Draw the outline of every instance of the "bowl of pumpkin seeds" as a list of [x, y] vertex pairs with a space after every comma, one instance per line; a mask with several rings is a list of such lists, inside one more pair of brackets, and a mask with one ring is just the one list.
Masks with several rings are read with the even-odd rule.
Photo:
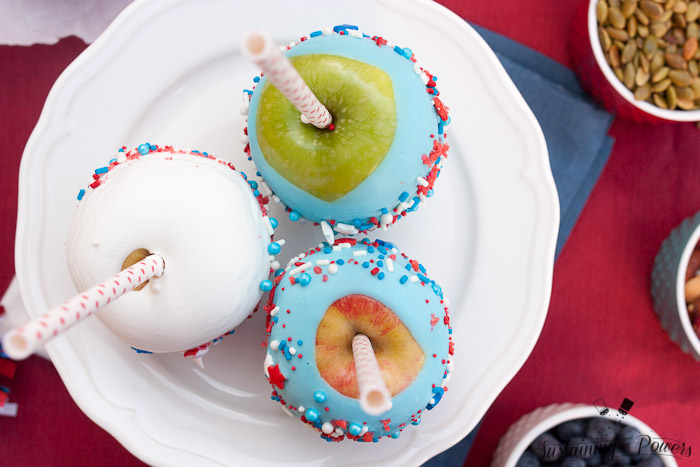
[[700, 121], [700, 48], [698, 42], [700, 38], [700, 0], [591, 0], [588, 9], [588, 32], [595, 59], [605, 78], [618, 94], [637, 109], [661, 119], [677, 121]]

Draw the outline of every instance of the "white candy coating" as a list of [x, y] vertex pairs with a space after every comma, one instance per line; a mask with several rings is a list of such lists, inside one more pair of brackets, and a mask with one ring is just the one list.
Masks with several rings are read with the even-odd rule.
[[268, 278], [270, 263], [267, 250], [270, 240], [258, 202], [239, 173], [217, 160], [189, 154], [174, 154], [166, 151], [152, 153], [116, 166], [101, 178], [101, 185], [88, 191], [74, 213], [66, 242], [69, 272], [77, 289], [84, 290], [119, 271], [125, 258], [134, 250], [144, 248], [163, 257], [166, 269], [157, 286], [131, 292], [96, 313], [100, 320], [119, 337], [135, 348], [159, 353], [181, 351], [196, 347], [219, 337], [242, 322], [254, 309], [261, 297], [260, 282]]

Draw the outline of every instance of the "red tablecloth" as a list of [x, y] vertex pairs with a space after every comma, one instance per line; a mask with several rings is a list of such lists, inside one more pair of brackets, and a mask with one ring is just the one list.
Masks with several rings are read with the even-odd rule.
[[[551, 307], [540, 340], [526, 364], [489, 409], [466, 465], [486, 466], [499, 438], [516, 419], [534, 408], [556, 402], [592, 402], [602, 396], [614, 409], [626, 396], [636, 403], [631, 412], [662, 434], [700, 448], [696, 427], [700, 414], [700, 366], [668, 339], [653, 313], [649, 293], [649, 276], [656, 249], [669, 231], [685, 217], [700, 209], [700, 191], [688, 175], [700, 171], [700, 131], [690, 124], [646, 126], [617, 121], [610, 132], [617, 140], [610, 160], [556, 266]], [[0, 385], [11, 387], [10, 399], [21, 404], [16, 419], [0, 418], [0, 465], [140, 465], [140, 463], [76, 407], [51, 364], [35, 356], [19, 364], [13, 381], [0, 379]], [[52, 84], [62, 70], [85, 46], [73, 37], [53, 46], [0, 47], [0, 219], [0, 290], [4, 290], [13, 275], [13, 253], [17, 190], [17, 172], [21, 154]], [[518, 40], [569, 66], [568, 37], [576, 5], [585, 0], [502, 0], [498, 2], [445, 0], [441, 2], [466, 19]], [[689, 459], [680, 461], [681, 466], [700, 465], [700, 450]]]

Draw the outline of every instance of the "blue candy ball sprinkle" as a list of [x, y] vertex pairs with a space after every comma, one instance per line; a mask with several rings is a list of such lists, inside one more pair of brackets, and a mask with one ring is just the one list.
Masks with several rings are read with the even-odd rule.
[[394, 432], [391, 436], [391, 438], [395, 439], [399, 438], [400, 434], [400, 431], [396, 431], [398, 432]]
[[307, 273], [304, 273], [300, 274], [296, 281], [303, 286], [307, 286], [311, 281], [311, 276]]
[[300, 215], [299, 213], [293, 210], [289, 213], [289, 219], [293, 222], [295, 222], [299, 220], [301, 216]]
[[361, 432], [362, 428], [359, 424], [353, 423], [351, 423], [348, 427], [348, 431], [351, 435], [356, 436], [358, 436]]
[[305, 416], [307, 420], [311, 422], [315, 422], [319, 418], [319, 414], [315, 409], [311, 408], [308, 408], [306, 412]]
[[272, 290], [273, 286], [273, 283], [269, 280], [265, 280], [260, 283], [260, 289], [267, 292], [268, 291]]
[[140, 145], [139, 145], [137, 150], [141, 155], [145, 155], [149, 154], [150, 150], [150, 145], [148, 144], [142, 144]]
[[274, 242], [269, 245], [267, 249], [269, 254], [274, 255], [279, 254], [281, 250], [281, 246], [276, 242]]
[[313, 395], [314, 401], [318, 403], [322, 403], [325, 402], [326, 398], [326, 396], [324, 392], [320, 391], [316, 391]]
[[254, 189], [254, 190], [258, 188], [258, 183], [255, 181], [248, 181], [248, 182], [252, 189]]
[[278, 226], [278, 222], [276, 218], [272, 217], [269, 218], [270, 223], [273, 228], [273, 229], [277, 227]]

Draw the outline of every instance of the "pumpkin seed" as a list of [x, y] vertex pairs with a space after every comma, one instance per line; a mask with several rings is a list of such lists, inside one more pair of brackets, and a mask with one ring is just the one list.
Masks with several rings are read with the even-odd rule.
[[661, 81], [667, 78], [669, 74], [670, 69], [667, 67], [662, 67], [652, 75], [651, 79], [652, 83], [656, 83]]
[[611, 38], [611, 39], [618, 40], [626, 42], [628, 39], [629, 41], [630, 36], [627, 31], [621, 29], [611, 28], [606, 28], [607, 31]]
[[686, 69], [687, 67], [686, 61], [684, 60], [682, 56], [676, 53], [671, 53], [667, 52], [664, 56], [666, 62], [671, 68], [680, 69]]
[[677, 1], [675, 5], [673, 6], [672, 11], [674, 11], [674, 13], [678, 13], [683, 14], [687, 11], [687, 4], [686, 2], [681, 0], [682, 1]]
[[609, 7], [614, 7], [619, 9], [621, 5], [621, 4], [620, 0], [608, 0]]
[[694, 99], [700, 99], [700, 78], [696, 77], [695, 77], [691, 83], [690, 87], [692, 90], [694, 94]]
[[649, 56], [651, 56], [656, 52], [657, 48], [657, 42], [655, 37], [653, 36], [649, 36], [645, 39], [643, 49], [645, 53]]
[[679, 13], [674, 13], [673, 17], [672, 19], [674, 24], [682, 28], [686, 27], [687, 23], [687, 22], [684, 15]]
[[625, 18], [619, 9], [615, 8], [610, 8], [608, 14], [608, 20], [611, 25], [616, 28], [621, 29], [625, 27], [626, 22]]
[[641, 69], [647, 73], [650, 73], [650, 65], [649, 60], [646, 56], [646, 55], [639, 53], [639, 60]]
[[662, 92], [666, 90], [670, 87], [671, 83], [670, 79], [664, 79], [664, 80], [657, 83], [652, 86], [652, 90], [655, 92]]
[[608, 33], [603, 27], [599, 28], [599, 37], [603, 50], [607, 52], [610, 48], [612, 44], [611, 39]]
[[666, 109], [668, 108], [668, 106], [666, 100], [659, 94], [654, 93], [656, 94], [653, 94], [653, 100], [655, 104], [659, 107]]
[[599, 24], [603, 24], [606, 20], [608, 15], [608, 5], [605, 0], [599, 0], [599, 1], [596, 7], [596, 14]]
[[659, 70], [660, 68], [664, 66], [664, 62], [663, 53], [659, 51], [657, 51], [652, 57], [650, 64], [650, 70], [652, 74]]
[[617, 67], [613, 69], [613, 71], [617, 78], [622, 82], [624, 78], [624, 75], [622, 69], [619, 67]]
[[641, 86], [645, 84], [649, 81], [650, 75], [650, 73], [646, 72], [641, 68], [638, 68], [635, 75], [635, 83], [637, 86]]
[[688, 71], [682, 70], [671, 70], [668, 76], [671, 81], [675, 86], [680, 87], [685, 87], [689, 85], [692, 80], [692, 76]]
[[663, 23], [652, 23], [650, 27], [650, 30], [652, 34], [658, 38], [663, 38], [664, 36], [668, 31], [670, 27], [670, 22], [665, 22]]
[[649, 28], [646, 26], [642, 25], [638, 25], [637, 30], [638, 28], [638, 35], [643, 38], [645, 38], [649, 36]]
[[685, 13], [686, 19], [688, 22], [692, 22], [697, 20], [700, 16], [700, 3], [696, 2], [691, 2], [688, 6], [687, 10]]
[[627, 63], [624, 69], [624, 73], [623, 82], [627, 88], [632, 89], [634, 88], [635, 75], [635, 71], [634, 67], [631, 63]]
[[621, 66], [620, 65], [620, 56], [618, 47], [612, 46], [609, 51], [608, 54], [608, 62], [613, 68]]
[[696, 40], [699, 36], [700, 29], [697, 24], [698, 23], [694, 22], [689, 24], [688, 24], [686, 28], [686, 37], [689, 38], [696, 38]]
[[692, 89], [688, 87], [675, 87], [676, 92], [677, 96], [677, 100], [689, 101], [693, 102], [694, 94]]
[[637, 88], [634, 93], [634, 96], [636, 100], [645, 100], [649, 98], [651, 94], [650, 85], [646, 84], [642, 86]]
[[621, 12], [626, 19], [630, 18], [634, 13], [634, 12], [637, 8], [637, 1], [635, 0], [625, 0], [622, 4], [621, 8]]
[[648, 16], [640, 9], [637, 9], [634, 14], [638, 21], [644, 25], [649, 25], [650, 21]]
[[675, 5], [676, 1], [677, 0], [667, 0], [664, 5], [664, 9], [667, 10], [665, 11], [672, 10]]
[[669, 86], [667, 90], [666, 91], [666, 97], [668, 105], [668, 108], [672, 110], [676, 108], [677, 104], [677, 97], [675, 88], [673, 86]]
[[635, 54], [637, 51], [637, 44], [633, 41], [629, 41], [622, 50], [621, 55], [621, 61], [624, 65], [629, 62], [633, 59]]
[[632, 17], [627, 20], [627, 31], [630, 37], [635, 37], [637, 34], [637, 19], [634, 17]]
[[683, 57], [685, 60], [689, 60], [693, 58], [698, 49], [698, 41], [696, 37], [692, 37], [687, 39], [683, 47]]
[[700, 74], [700, 67], [698, 66], [698, 62], [694, 60], [690, 60], [688, 63], [688, 69], [691, 75], [695, 77], [699, 76]]
[[664, 9], [657, 3], [651, 0], [643, 0], [640, 2], [640, 6], [643, 12], [651, 19], [657, 19], [661, 17], [664, 13]]

